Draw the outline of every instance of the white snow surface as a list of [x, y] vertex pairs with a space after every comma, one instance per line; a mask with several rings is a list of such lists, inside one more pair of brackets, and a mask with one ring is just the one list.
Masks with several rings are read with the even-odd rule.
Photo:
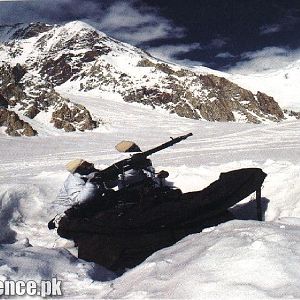
[[[75, 102], [81, 103], [106, 122], [105, 126], [96, 131], [83, 133], [51, 133], [48, 128], [37, 137], [28, 138], [24, 137], [17, 138], [9, 137], [0, 132], [1, 165], [0, 174], [0, 243], [0, 280], [11, 279], [41, 280], [56, 277], [63, 281], [63, 292], [65, 298], [140, 299], [187, 298], [204, 299], [300, 299], [300, 186], [300, 121], [294, 121], [257, 125], [251, 124], [210, 122], [181, 118], [160, 109], [153, 109], [137, 104], [129, 104], [110, 97], [101, 98], [83, 94], [68, 94], [60, 89], [61, 93]], [[115, 275], [101, 267], [76, 258], [76, 252], [71, 241], [61, 239], [47, 228], [47, 222], [56, 214], [50, 207], [67, 175], [64, 165], [73, 158], [84, 158], [95, 163], [96, 167], [103, 168], [124, 157], [113, 148], [121, 140], [135, 140], [144, 151], [168, 140], [170, 136], [174, 137], [190, 132], [194, 133], [192, 137], [151, 157], [156, 170], [165, 169], [170, 172], [170, 180], [185, 192], [202, 189], [218, 178], [220, 173], [244, 167], [260, 167], [268, 174], [262, 189], [263, 202], [266, 209], [264, 222], [252, 221], [256, 213], [252, 195], [232, 209], [241, 220], [232, 221], [187, 237], [170, 247], [158, 251], [140, 265], [115, 279]]]

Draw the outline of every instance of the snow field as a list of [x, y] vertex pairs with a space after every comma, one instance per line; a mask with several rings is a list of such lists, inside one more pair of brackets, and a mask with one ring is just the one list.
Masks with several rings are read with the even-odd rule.
[[[106, 121], [105, 129], [93, 132], [64, 134], [58, 135], [47, 128], [40, 136], [31, 138], [13, 138], [0, 135], [1, 162], [0, 177], [0, 243], [0, 279], [47, 279], [54, 276], [63, 281], [63, 290], [65, 298], [108, 298], [147, 299], [151, 298], [238, 299], [300, 299], [299, 280], [300, 240], [300, 189], [298, 184], [300, 177], [300, 149], [299, 144], [300, 122], [296, 121], [260, 125], [228, 123], [214, 123], [184, 119], [157, 109], [153, 110], [140, 105], [123, 103], [116, 99], [100, 98], [95, 96], [71, 95], [71, 100], [86, 105], [93, 113]], [[253, 194], [231, 210], [242, 220], [233, 221], [187, 237], [173, 246], [156, 252], [143, 263], [114, 280], [115, 275], [99, 266], [79, 260], [69, 253], [77, 254], [72, 242], [58, 238], [55, 232], [48, 230], [47, 223], [55, 214], [51, 205], [67, 175], [64, 165], [71, 159], [82, 158], [95, 162], [96, 167], [103, 168], [125, 157], [113, 148], [122, 139], [135, 140], [144, 151], [167, 141], [170, 136], [174, 137], [193, 131], [193, 136], [182, 142], [151, 157], [156, 170], [165, 169], [170, 173], [169, 180], [185, 192], [203, 188], [219, 177], [219, 173], [245, 167], [261, 167], [268, 175], [263, 185], [262, 194], [266, 222], [253, 222], [256, 213]]]

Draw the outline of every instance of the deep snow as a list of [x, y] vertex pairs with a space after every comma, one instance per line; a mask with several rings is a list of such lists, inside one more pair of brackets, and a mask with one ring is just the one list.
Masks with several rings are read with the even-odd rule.
[[[31, 138], [13, 138], [0, 134], [1, 163], [0, 180], [0, 222], [1, 226], [0, 239], [0, 279], [43, 279], [55, 276], [63, 280], [64, 296], [72, 298], [185, 298], [218, 299], [249, 299], [300, 298], [300, 272], [298, 267], [300, 260], [300, 190], [299, 186], [300, 172], [300, 121], [292, 121], [260, 125], [231, 123], [212, 123], [181, 118], [161, 110], [122, 102], [118, 99], [100, 98], [94, 96], [66, 94], [72, 100], [83, 104], [107, 123], [103, 127], [93, 132], [81, 133], [58, 133], [47, 128], [40, 136]], [[113, 280], [114, 275], [93, 264], [78, 260], [61, 246], [76, 254], [72, 242], [60, 239], [47, 229], [47, 221], [56, 214], [51, 209], [51, 204], [67, 174], [64, 166], [70, 159], [83, 158], [95, 162], [97, 167], [104, 167], [124, 157], [113, 148], [116, 143], [124, 139], [133, 139], [145, 150], [168, 140], [170, 136], [176, 136], [190, 132], [195, 134], [190, 138], [151, 157], [156, 170], [165, 169], [170, 172], [170, 179], [184, 191], [199, 190], [218, 178], [219, 173], [243, 167], [260, 167], [268, 174], [262, 190], [263, 202], [266, 209], [265, 222], [248, 221], [256, 215], [252, 195], [233, 209], [242, 220], [230, 222], [187, 237], [173, 246], [155, 253], [142, 264]]]

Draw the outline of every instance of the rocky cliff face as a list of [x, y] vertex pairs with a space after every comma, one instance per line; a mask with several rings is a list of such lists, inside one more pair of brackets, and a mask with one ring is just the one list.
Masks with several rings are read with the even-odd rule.
[[69, 100], [62, 97], [55, 91], [52, 84], [39, 78], [35, 78], [32, 74], [28, 73], [26, 69], [19, 64], [17, 64], [13, 67], [7, 64], [3, 64], [0, 68], [0, 95], [1, 119], [0, 126], [8, 127], [5, 131], [8, 135], [18, 136], [22, 135], [31, 136], [39, 134], [29, 123], [20, 119], [18, 114], [29, 119], [34, 119], [42, 112], [50, 114], [51, 118], [50, 121], [56, 129], [62, 129], [67, 132], [79, 130], [80, 131], [91, 130], [99, 126], [99, 120], [94, 120], [89, 112], [84, 106], [70, 102]]
[[[234, 121], [243, 120], [247, 122], [256, 123], [266, 120], [279, 121], [284, 119], [284, 114], [276, 101], [271, 97], [259, 92], [255, 95], [249, 91], [242, 88], [224, 78], [211, 75], [197, 75], [188, 71], [179, 73], [173, 72], [169, 72], [168, 84], [164, 88], [165, 92], [158, 88], [144, 88], [135, 89], [124, 95], [124, 100], [130, 102], [138, 102], [154, 106], [157, 105], [162, 106], [179, 115], [184, 117], [196, 119], [204, 119], [210, 121]], [[180, 79], [181, 76], [185, 78], [188, 76], [193, 80], [185, 80], [184, 84]]]
[[5, 97], [1, 94], [0, 95], [0, 108], [7, 108], [8, 106], [8, 102]]
[[137, 102], [154, 107], [160, 106], [182, 117], [212, 121], [236, 121], [258, 123], [268, 120], [277, 121], [284, 119], [284, 114], [273, 98], [261, 93], [254, 94], [223, 78], [208, 74], [200, 74], [185, 68], [161, 62], [139, 49], [112, 39], [88, 25], [81, 22], [72, 22], [62, 26], [52, 26], [40, 23], [27, 25], [19, 24], [12, 26], [0, 27], [0, 59], [8, 62], [1, 67], [0, 84], [0, 102], [5, 106], [7, 102], [9, 108], [14, 108], [30, 119], [34, 119], [42, 111], [53, 111], [50, 122], [56, 127], [68, 131], [92, 129], [99, 124], [84, 107], [73, 104], [53, 90], [57, 87], [68, 92], [92, 92], [100, 98], [108, 92], [113, 95], [121, 95], [125, 102]]
[[22, 136], [20, 135], [29, 136], [33, 136], [37, 135], [37, 133], [28, 123], [23, 121], [19, 117], [16, 113], [5, 108], [0, 108], [0, 126], [6, 127], [6, 128], [5, 132], [9, 135], [14, 136]]

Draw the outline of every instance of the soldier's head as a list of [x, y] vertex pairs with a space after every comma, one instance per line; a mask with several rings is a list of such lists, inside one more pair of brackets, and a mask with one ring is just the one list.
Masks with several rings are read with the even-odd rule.
[[82, 159], [77, 159], [70, 161], [66, 166], [66, 168], [70, 173], [75, 174], [73, 173], [87, 174], [91, 172], [95, 169], [94, 166], [94, 164]]

